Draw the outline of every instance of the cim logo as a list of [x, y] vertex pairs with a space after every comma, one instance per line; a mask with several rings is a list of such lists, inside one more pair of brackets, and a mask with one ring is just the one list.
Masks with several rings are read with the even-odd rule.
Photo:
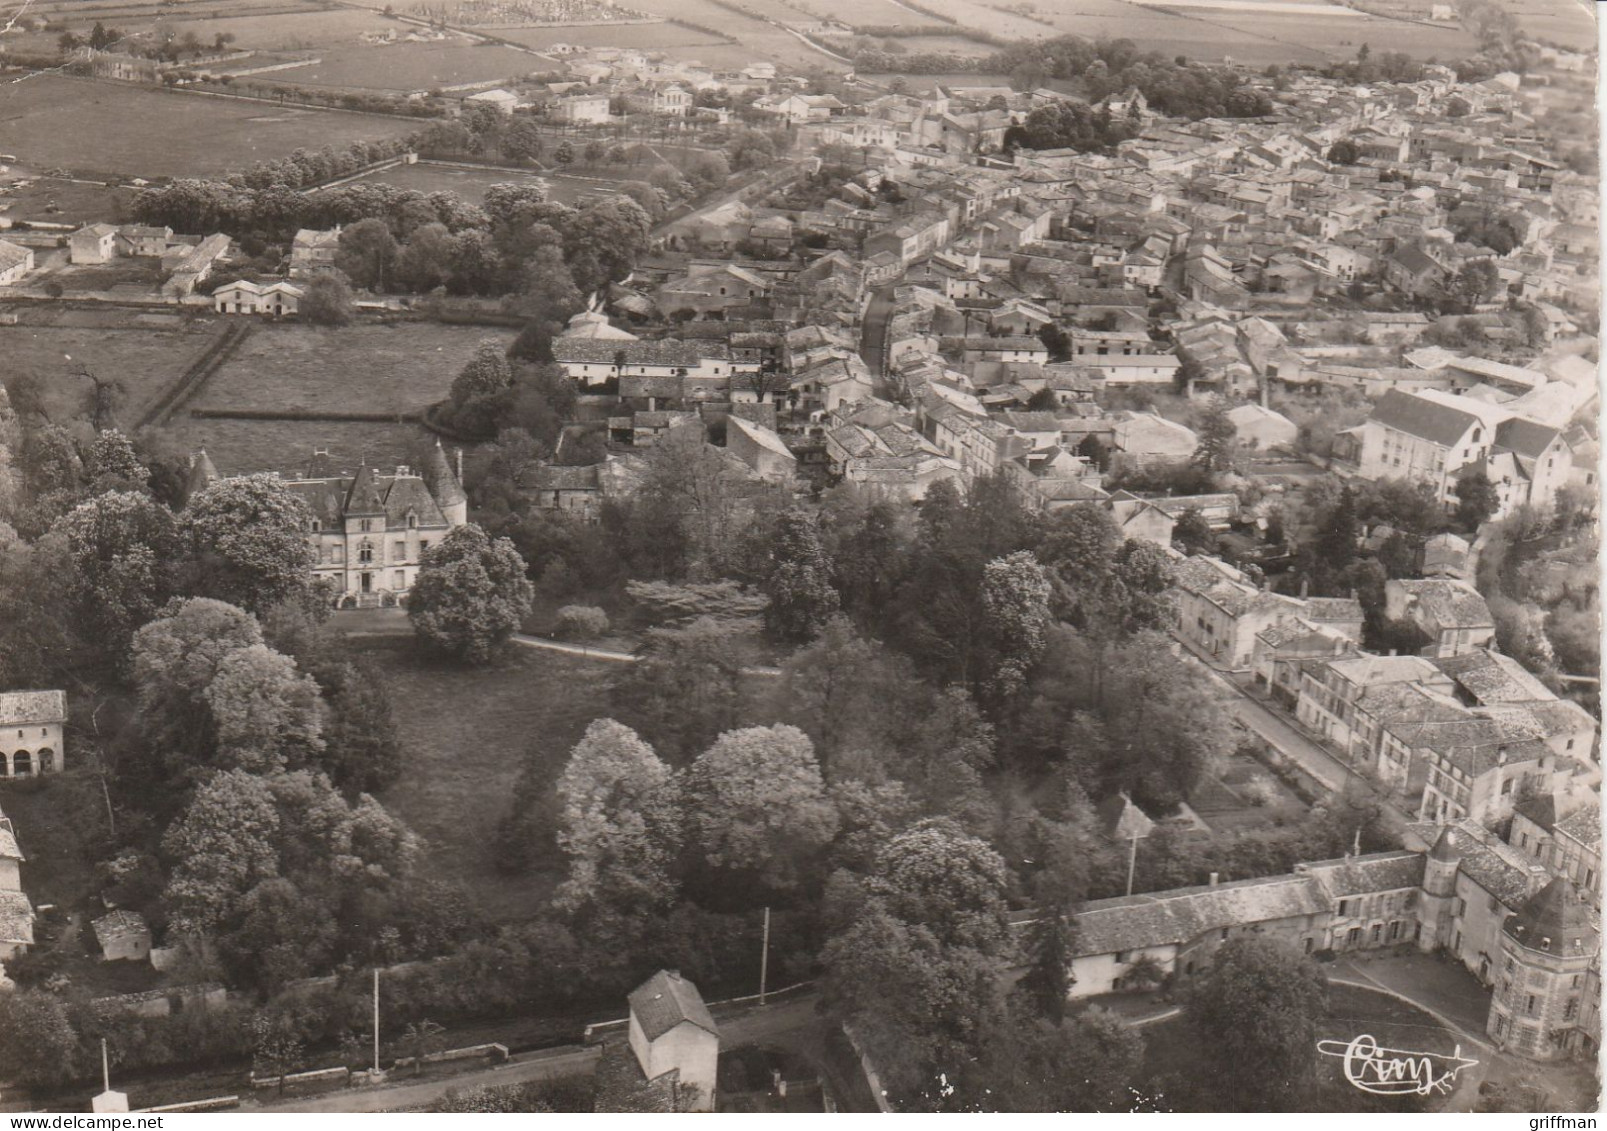
[[1461, 1056], [1459, 1044], [1451, 1054], [1443, 1054], [1382, 1048], [1372, 1036], [1363, 1034], [1348, 1042], [1325, 1040], [1317, 1042], [1317, 1050], [1324, 1055], [1342, 1058], [1345, 1078], [1359, 1090], [1378, 1095], [1428, 1095], [1436, 1092], [1449, 1093], [1459, 1072], [1479, 1062]]

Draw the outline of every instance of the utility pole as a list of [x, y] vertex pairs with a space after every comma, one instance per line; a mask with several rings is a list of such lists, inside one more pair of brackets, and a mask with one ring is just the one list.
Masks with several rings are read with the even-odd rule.
[[109, 1077], [109, 1062], [106, 1038], [101, 1038], [101, 1046], [103, 1066], [103, 1092], [110, 1092]]
[[1139, 839], [1136, 835], [1130, 838], [1130, 853], [1129, 866], [1126, 889], [1126, 895], [1132, 896], [1136, 864], [1136, 852]]
[[377, 965], [373, 972], [373, 1072], [377, 1078], [380, 1071], [379, 971]]
[[768, 950], [768, 944], [770, 932], [770, 908], [766, 906], [763, 913], [763, 922], [761, 960], [759, 1003], [763, 1007], [766, 997]]

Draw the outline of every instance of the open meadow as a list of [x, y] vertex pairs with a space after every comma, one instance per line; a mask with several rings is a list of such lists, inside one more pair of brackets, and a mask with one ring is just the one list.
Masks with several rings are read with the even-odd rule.
[[894, 0], [800, 0], [799, 6], [814, 15], [837, 20], [853, 26], [875, 26], [936, 27], [948, 26], [942, 21], [926, 14], [903, 6]]
[[424, 858], [427, 872], [458, 887], [492, 917], [511, 921], [530, 917], [550, 892], [552, 877], [506, 874], [497, 869], [496, 825], [507, 812], [523, 760], [532, 757], [555, 779], [588, 723], [608, 713], [606, 683], [618, 666], [551, 653], [517, 649], [502, 665], [482, 670], [435, 662], [418, 652], [410, 635], [361, 641], [364, 653], [377, 665], [389, 693], [402, 740], [404, 775], [381, 795], [382, 802], [428, 842]]
[[119, 416], [129, 421], [137, 420], [207, 348], [222, 330], [220, 323], [177, 322], [170, 327], [110, 328], [62, 326], [0, 325], [0, 376], [7, 380], [27, 375], [40, 377], [45, 383], [45, 404], [52, 417], [63, 420], [83, 408], [93, 384], [80, 374], [84, 367], [101, 379], [116, 377], [126, 388], [127, 400]]
[[[740, 14], [705, 0], [636, 0], [634, 6], [659, 16], [680, 18], [699, 26], [718, 30], [738, 42], [727, 45], [665, 48], [665, 53], [675, 59], [697, 59], [710, 66], [724, 68], [740, 67], [752, 62], [769, 61], [796, 69], [818, 68], [839, 71], [844, 65], [815, 49], [788, 32], [758, 18]], [[787, 18], [791, 21], [807, 22], [807, 15], [800, 13]]]
[[40, 221], [78, 226], [96, 222], [126, 222], [135, 189], [38, 175], [38, 170], [26, 170], [13, 167], [12, 173], [0, 178], [0, 214], [12, 221]]
[[179, 36], [192, 31], [205, 42], [219, 34], [234, 34], [233, 48], [245, 50], [292, 50], [358, 43], [363, 33], [405, 32], [408, 28], [375, 12], [359, 9], [312, 10], [287, 19], [282, 15], [252, 15], [245, 11], [238, 15], [183, 20], [172, 25]]
[[365, 459], [381, 467], [407, 463], [417, 445], [433, 436], [419, 424], [328, 421], [293, 421], [190, 418], [181, 411], [164, 430], [173, 442], [189, 452], [204, 448], [222, 475], [233, 475], [269, 471], [296, 472], [303, 468], [316, 450], [327, 451], [336, 462], [354, 465]]
[[494, 31], [495, 36], [539, 51], [557, 44], [566, 44], [587, 47], [612, 47], [625, 49], [654, 50], [720, 42], [704, 32], [668, 22], [662, 23], [529, 28], [500, 28]]
[[0, 85], [0, 147], [32, 166], [148, 178], [216, 175], [285, 156], [298, 148], [344, 147], [357, 140], [375, 140], [413, 133], [420, 123], [409, 119], [266, 105], [251, 101], [163, 91], [126, 84], [40, 74], [27, 80]]
[[[502, 82], [552, 68], [541, 58], [509, 47], [492, 44], [469, 44], [460, 40], [448, 43], [408, 43], [340, 46], [320, 52], [320, 63], [281, 73], [285, 81], [298, 86], [318, 86], [393, 92], [413, 92], [469, 84]], [[275, 75], [263, 76], [271, 81]]]
[[481, 341], [492, 337], [505, 345], [507, 336], [478, 327], [403, 322], [395, 325], [357, 325], [336, 330], [288, 324], [262, 324], [214, 375], [191, 407], [213, 409], [372, 413], [400, 413], [420, 410], [445, 396], [453, 380]]

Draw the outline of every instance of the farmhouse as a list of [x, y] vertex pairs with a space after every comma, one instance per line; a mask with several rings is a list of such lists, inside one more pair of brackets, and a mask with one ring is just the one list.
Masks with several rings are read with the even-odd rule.
[[338, 226], [331, 230], [300, 229], [293, 237], [289, 275], [293, 278], [310, 276], [321, 270], [333, 268], [339, 243], [340, 230]]
[[763, 479], [783, 484], [791, 482], [797, 475], [797, 460], [775, 430], [733, 415], [727, 419], [727, 450], [747, 465]]
[[19, 691], [0, 693], [0, 775], [24, 777], [54, 772], [65, 768], [64, 729], [67, 716], [65, 691], [57, 690], [45, 691]]
[[163, 294], [183, 297], [192, 294], [199, 283], [209, 275], [218, 260], [226, 255], [231, 245], [230, 237], [220, 232], [206, 237], [193, 247], [182, 245], [162, 260], [163, 268], [172, 272], [163, 286]]
[[261, 314], [276, 317], [296, 314], [303, 292], [301, 288], [287, 282], [279, 282], [263, 285], [244, 280], [240, 280], [222, 286], [213, 292], [214, 308], [218, 313]]
[[667, 339], [652, 341], [630, 341], [561, 337], [553, 341], [554, 360], [570, 378], [584, 385], [596, 385], [624, 375], [693, 377], [728, 382], [733, 368], [729, 347], [725, 342]]
[[606, 124], [610, 117], [610, 101], [607, 94], [582, 93], [566, 95], [558, 100], [555, 105], [555, 115], [560, 121], [572, 124]]
[[19, 282], [34, 266], [34, 255], [31, 249], [0, 240], [0, 286], [13, 285]]
[[103, 264], [115, 258], [118, 229], [109, 224], [97, 223], [88, 225], [73, 232], [68, 236], [69, 261], [73, 264]]

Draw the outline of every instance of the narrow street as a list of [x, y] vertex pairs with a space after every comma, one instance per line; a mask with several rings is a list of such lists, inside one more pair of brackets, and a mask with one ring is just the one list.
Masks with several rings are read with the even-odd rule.
[[874, 291], [862, 321], [860, 356], [875, 378], [885, 378], [884, 366], [887, 328], [894, 306], [893, 287], [884, 287]]
[[1387, 829], [1392, 837], [1397, 837], [1416, 818], [1374, 790], [1370, 783], [1321, 745], [1252, 695], [1234, 679], [1202, 657], [1186, 642], [1181, 642], [1185, 651], [1218, 683], [1232, 694], [1228, 706], [1237, 720], [1281, 754], [1297, 764], [1325, 787], [1334, 792], [1343, 792], [1348, 783], [1356, 783], [1367, 789], [1382, 808]]
[[[505, 1086], [581, 1074], [591, 1071], [600, 1053], [600, 1047], [567, 1046], [525, 1054], [496, 1067], [413, 1080], [404, 1070], [395, 1076], [396, 1083], [373, 1088], [356, 1088], [274, 1103], [272, 1091], [258, 1094], [261, 1098], [244, 1102], [240, 1110], [272, 1112], [377, 1112], [422, 1109], [452, 1090]], [[818, 1043], [816, 1032], [824, 1023], [816, 1011], [818, 996], [809, 993], [767, 1006], [746, 1005], [729, 1011], [716, 1007], [714, 1011], [720, 1030], [722, 1051], [749, 1045], [774, 1043], [808, 1052]], [[848, 1082], [833, 1081], [830, 1066], [817, 1064], [821, 1074], [832, 1083], [834, 1092], [842, 1093]]]

